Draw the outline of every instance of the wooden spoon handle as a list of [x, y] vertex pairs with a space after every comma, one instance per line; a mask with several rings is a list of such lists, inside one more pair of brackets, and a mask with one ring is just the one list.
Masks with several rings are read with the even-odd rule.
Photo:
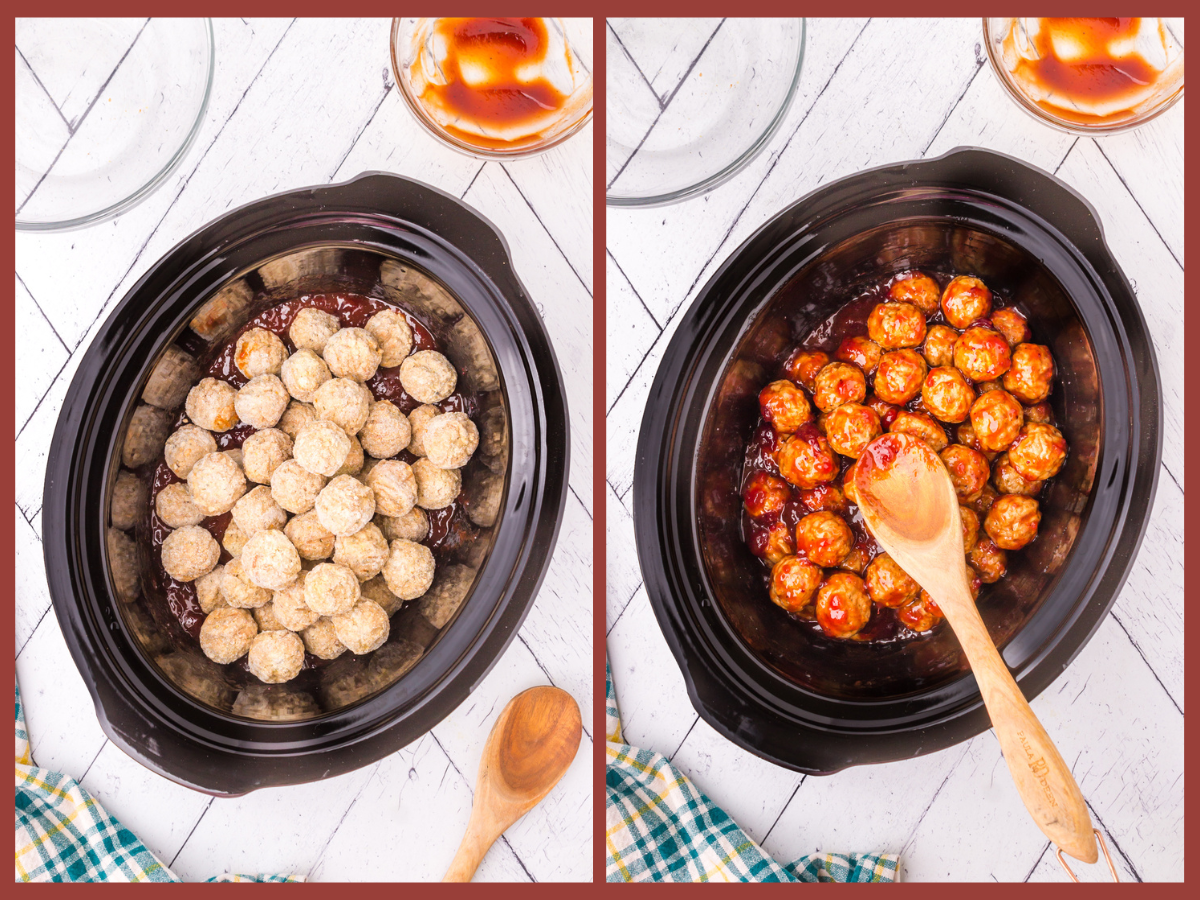
[[503, 829], [496, 831], [492, 828], [483, 827], [478, 817], [473, 814], [458, 850], [442, 880], [444, 882], [470, 882], [482, 860]]

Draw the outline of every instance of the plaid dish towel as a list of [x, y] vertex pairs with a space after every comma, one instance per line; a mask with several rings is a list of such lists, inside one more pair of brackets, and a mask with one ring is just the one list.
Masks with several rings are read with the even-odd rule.
[[609, 882], [653, 881], [810, 882], [891, 882], [896, 880], [899, 858], [896, 854], [816, 854], [802, 857], [785, 866], [778, 865], [719, 807], [714, 804], [661, 754], [624, 744], [611, 672], [606, 662], [607, 723], [606, 822], [607, 867], [606, 878]]
[[[33, 766], [18, 685], [15, 694], [16, 786], [15, 846], [16, 882], [181, 882], [131, 832], [121, 826], [79, 783], [61, 774]], [[212, 882], [288, 882], [304, 880], [297, 876], [224, 874], [208, 880]]]

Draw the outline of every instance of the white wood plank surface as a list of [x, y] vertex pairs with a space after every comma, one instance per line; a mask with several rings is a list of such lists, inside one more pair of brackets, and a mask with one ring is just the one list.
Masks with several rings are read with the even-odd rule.
[[[1033, 704], [1079, 779], [1123, 880], [1183, 880], [1183, 441], [1183, 257], [1183, 103], [1127, 136], [1076, 139], [1035, 123], [1004, 96], [982, 55], [979, 19], [835, 20], [809, 19], [807, 55], [797, 98], [770, 145], [735, 178], [703, 197], [658, 210], [608, 209], [606, 478], [608, 483], [607, 646], [627, 741], [667, 754], [781, 862], [817, 850], [887, 850], [902, 853], [905, 880], [1063, 881], [1067, 877], [1017, 799], [992, 733], [918, 760], [848, 770], [829, 777], [802, 777], [763, 762], [724, 740], [697, 718], [640, 583], [630, 515], [636, 436], [654, 372], [683, 312], [721, 262], [770, 216], [822, 184], [867, 167], [938, 155], [958, 146], [980, 146], [1011, 154], [1058, 175], [1096, 207], [1110, 247], [1137, 291], [1158, 355], [1164, 403], [1163, 466], [1145, 540], [1113, 611], [1080, 656]], [[1084, 881], [1106, 880], [1107, 869], [1075, 865]]]
[[[438, 880], [450, 861], [466, 826], [482, 745], [499, 709], [521, 689], [549, 682], [576, 696], [590, 730], [592, 702], [592, 423], [592, 129], [540, 157], [502, 165], [459, 155], [427, 136], [406, 110], [392, 82], [388, 52], [389, 22], [383, 19], [215, 21], [217, 64], [209, 111], [193, 148], [161, 188], [119, 219], [81, 231], [46, 235], [17, 234], [17, 302], [18, 366], [36, 373], [17, 390], [17, 667], [36, 762], [77, 777], [184, 880], [201, 880], [224, 871], [297, 873], [319, 881]], [[427, 736], [370, 767], [316, 784], [257, 792], [241, 799], [210, 799], [148, 772], [105, 739], [49, 604], [41, 553], [41, 487], [49, 444], [61, 402], [79, 359], [110, 310], [153, 262], [193, 231], [227, 210], [275, 192], [344, 180], [369, 169], [405, 174], [462, 197], [499, 227], [513, 250], [516, 271], [544, 316], [566, 380], [572, 427], [571, 497], [549, 572], [524, 628], [470, 698]], [[542, 804], [518, 823], [485, 859], [477, 880], [580, 881], [592, 878], [591, 734], [587, 735], [567, 776]], [[337, 59], [335, 73], [319, 61]]]

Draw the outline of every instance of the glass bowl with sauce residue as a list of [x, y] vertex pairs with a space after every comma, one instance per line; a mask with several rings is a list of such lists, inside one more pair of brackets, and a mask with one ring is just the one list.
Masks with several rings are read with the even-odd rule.
[[394, 75], [401, 95], [417, 120], [429, 133], [456, 150], [481, 158], [511, 159], [533, 155], [557, 145], [585, 127], [592, 117], [592, 20], [588, 18], [397, 18], [392, 21], [391, 56]]
[[983, 19], [984, 40], [990, 62], [1002, 86], [1022, 109], [1047, 125], [1075, 134], [1102, 134], [1130, 130], [1159, 115], [1183, 97], [1184, 89], [1183, 19], [1158, 18], [1032, 18], [1010, 17]]

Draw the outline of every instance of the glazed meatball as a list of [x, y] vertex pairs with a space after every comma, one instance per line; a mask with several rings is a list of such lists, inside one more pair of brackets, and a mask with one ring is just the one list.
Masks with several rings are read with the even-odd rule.
[[973, 326], [962, 333], [955, 344], [954, 353], [954, 365], [968, 378], [975, 382], [995, 380], [1008, 371], [1011, 364], [1011, 358], [1009, 346], [1000, 333], [992, 329], [981, 326]]
[[991, 292], [980, 279], [969, 276], [958, 276], [951, 280], [942, 295], [941, 308], [948, 323], [959, 329], [965, 329], [978, 319], [988, 315], [992, 307]]
[[217, 608], [229, 606], [221, 591], [225, 566], [217, 565], [212, 571], [198, 578], [193, 582], [200, 610], [207, 615]]
[[847, 402], [861, 402], [866, 397], [866, 383], [863, 371], [853, 364], [834, 361], [825, 366], [816, 376], [813, 403], [824, 412], [828, 412]]
[[361, 598], [360, 582], [351, 570], [344, 566], [332, 563], [320, 563], [306, 574], [304, 592], [304, 602], [310, 610], [322, 616], [331, 616], [350, 611]]
[[922, 349], [925, 357], [930, 367], [947, 367], [953, 365], [954, 346], [960, 334], [954, 329], [944, 325], [933, 325], [928, 330], [926, 339]]
[[191, 469], [187, 481], [193, 502], [207, 515], [212, 516], [229, 512], [246, 491], [246, 480], [240, 468], [231, 458], [223, 453], [209, 453], [197, 461]]
[[287, 359], [282, 365], [280, 374], [281, 380], [291, 397], [302, 402], [312, 402], [317, 389], [332, 377], [329, 367], [316, 352], [308, 349], [301, 349]]
[[862, 575], [866, 567], [871, 560], [871, 555], [864, 546], [856, 543], [847, 556], [839, 563], [838, 568], [848, 571], [854, 572], [855, 574]]
[[206, 517], [206, 513], [195, 504], [185, 483], [173, 483], [164, 487], [158, 494], [155, 500], [155, 510], [159, 518], [172, 529], [198, 525]]
[[1035, 404], [1043, 400], [1050, 394], [1054, 372], [1054, 364], [1049, 348], [1041, 345], [1022, 343], [1016, 347], [1012, 354], [1011, 366], [1004, 375], [1002, 383], [1005, 389], [1024, 404]]
[[918, 307], [926, 317], [937, 311], [941, 295], [941, 289], [933, 278], [918, 272], [907, 276], [895, 282], [891, 287], [888, 295], [890, 300], [908, 303]]
[[961, 502], [971, 502], [977, 497], [988, 480], [990, 472], [987, 459], [980, 452], [960, 444], [951, 444], [941, 451], [940, 456], [948, 471], [957, 494]]
[[828, 511], [819, 511], [803, 517], [796, 526], [795, 542], [798, 552], [815, 564], [824, 567], [835, 567], [847, 556], [853, 547], [854, 537], [849, 525], [840, 516]]
[[902, 410], [889, 428], [889, 432], [910, 434], [923, 440], [935, 451], [939, 453], [946, 448], [949, 442], [943, 427], [930, 416], [924, 413]]
[[951, 367], [941, 367], [930, 370], [923, 383], [921, 391], [923, 407], [932, 415], [941, 421], [954, 424], [963, 422], [968, 417], [971, 406], [975, 399], [975, 393], [958, 369]]
[[941, 610], [927, 592], [922, 590], [916, 598], [907, 602], [899, 608], [898, 617], [902, 624], [915, 632], [926, 632], [932, 629], [943, 617]]
[[[411, 439], [411, 428], [408, 417], [389, 401], [384, 400], [372, 404], [368, 417], [358, 436], [364, 451], [373, 457], [379, 459], [391, 458], [407, 447]], [[476, 445], [478, 441], [478, 432], [474, 431]]]
[[1002, 389], [982, 393], [972, 406], [970, 413], [971, 422], [974, 432], [984, 449], [999, 452], [1006, 450], [1017, 438], [1023, 423], [1023, 412], [1021, 406], [1012, 395]]
[[781, 475], [790, 483], [802, 489], [811, 489], [819, 484], [832, 482], [838, 476], [839, 468], [837, 460], [826, 438], [819, 433], [814, 425], [809, 425], [802, 428], [785, 442], [778, 452], [778, 464]]
[[1026, 318], [1014, 308], [1004, 308], [993, 311], [991, 318], [992, 326], [1003, 335], [1007, 342], [1014, 348], [1020, 344], [1030, 341], [1032, 336]]
[[192, 525], [176, 529], [166, 536], [161, 547], [162, 566], [175, 581], [190, 582], [214, 569], [220, 557], [220, 548], [217, 542], [208, 531], [198, 526]]
[[1053, 411], [1049, 403], [1044, 401], [1025, 407], [1024, 414], [1025, 421], [1054, 425], [1054, 416]]
[[996, 499], [1000, 496], [1000, 495], [989, 482], [982, 490], [979, 497], [970, 504], [978, 515], [985, 515]]
[[1009, 494], [1000, 496], [989, 509], [984, 522], [984, 528], [991, 540], [1000, 548], [1006, 550], [1020, 550], [1035, 538], [1041, 517], [1038, 502], [1030, 497]]
[[[445, 470], [434, 465], [427, 459], [418, 459], [411, 467], [416, 483], [417, 493], [416, 504], [426, 510], [440, 509], [455, 501], [461, 489], [461, 476], [458, 470]], [[367, 476], [370, 483], [378, 483], [373, 479], [374, 469], [371, 474]]]
[[276, 428], [267, 428], [250, 435], [242, 445], [244, 473], [248, 481], [264, 485], [269, 483], [272, 475], [277, 467], [292, 456], [293, 441], [283, 432]]
[[340, 328], [339, 320], [333, 315], [308, 306], [297, 313], [289, 329], [288, 335], [292, 343], [300, 350], [307, 349], [319, 355], [323, 353], [327, 342]]
[[799, 492], [800, 500], [811, 513], [823, 510], [833, 512], [846, 517], [849, 510], [845, 495], [841, 488], [835, 482], [816, 486]]
[[868, 395], [865, 404], [876, 412], [880, 419], [881, 425], [884, 429], [889, 429], [896, 416], [901, 412], [901, 407], [887, 402], [879, 398], [876, 394], [873, 393]]
[[373, 399], [369, 390], [363, 385], [347, 379], [335, 378], [322, 385], [317, 391], [314, 398], [314, 407], [320, 418], [333, 422], [343, 429], [348, 436], [354, 436], [360, 431], [367, 420]]
[[926, 323], [924, 313], [915, 305], [905, 302], [887, 302], [876, 305], [868, 316], [867, 326], [870, 339], [885, 350], [918, 347], [926, 338]]
[[236, 523], [230, 520], [221, 538], [221, 543], [224, 549], [233, 557], [238, 558], [240, 556], [248, 537], [240, 528]]
[[352, 476], [342, 475], [332, 479], [317, 496], [314, 506], [321, 524], [336, 536], [349, 536], [361, 530], [371, 519], [375, 512], [376, 502], [372, 488]]
[[999, 455], [994, 465], [992, 475], [992, 482], [997, 490], [1002, 494], [1016, 494], [1027, 496], [1036, 497], [1040, 492], [1044, 482], [1025, 478], [1012, 464], [1009, 453]]
[[835, 356], [837, 360], [855, 365], [868, 374], [874, 372], [878, 365], [882, 355], [882, 350], [878, 344], [866, 337], [860, 336], [853, 336], [843, 340], [836, 351]]
[[857, 465], [857, 461], [848, 467], [843, 475], [842, 486], [842, 492], [848, 501], [857, 504], [858, 502], [857, 493], [854, 480]]
[[250, 581], [239, 558], [230, 561], [224, 565], [224, 573], [221, 584], [221, 593], [229, 607], [245, 609], [257, 609], [271, 601], [273, 594], [271, 590], [259, 586]]
[[329, 660], [336, 658], [346, 651], [346, 647], [336, 638], [336, 633], [332, 620], [328, 617], [322, 616], [312, 625], [301, 632], [301, 637], [307, 651], [318, 658]]
[[834, 451], [850, 458], [857, 459], [869, 442], [882, 433], [882, 426], [878, 415], [872, 408], [851, 402], [838, 407], [829, 414], [826, 424], [826, 438]]
[[408, 451], [418, 457], [426, 455], [423, 441], [427, 424], [435, 417], [441, 414], [441, 410], [434, 406], [426, 404], [415, 408], [408, 416], [411, 434]]
[[954, 433], [957, 442], [980, 452], [990, 461], [996, 457], [996, 452], [986, 449], [980, 441], [969, 418], [957, 426]]
[[266, 631], [255, 636], [250, 645], [247, 664], [250, 672], [262, 682], [270, 684], [287, 682], [298, 675], [304, 663], [304, 646], [299, 636], [288, 631]]
[[389, 634], [390, 628], [388, 615], [380, 605], [370, 600], [363, 600], [347, 613], [332, 617], [336, 635], [349, 651], [356, 654], [363, 654], [371, 652], [383, 645]]
[[864, 580], [871, 601], [885, 607], [896, 608], [917, 597], [921, 587], [886, 553], [881, 553], [867, 566]]
[[400, 460], [383, 460], [374, 466], [365, 478], [365, 483], [374, 493], [376, 509], [381, 515], [395, 517], [406, 515], [418, 501], [419, 487], [412, 467]]
[[259, 485], [240, 498], [233, 508], [231, 517], [249, 538], [263, 531], [277, 529], [282, 529], [287, 522], [288, 516], [273, 498], [270, 488], [265, 485]]
[[286, 587], [273, 593], [271, 602], [276, 620], [286, 629], [297, 632], [302, 631], [312, 625], [320, 618], [319, 614], [309, 608], [303, 597], [308, 573], [302, 571], [300, 576]]
[[218, 448], [215, 440], [209, 432], [192, 423], [181, 427], [167, 438], [164, 448], [165, 462], [174, 474], [181, 478], [186, 479], [196, 461], [208, 454], [217, 452]]
[[344, 328], [335, 333], [327, 340], [322, 354], [329, 369], [335, 377], [342, 378], [361, 383], [365, 382], [374, 376], [379, 366], [382, 355], [379, 343], [371, 333], [362, 328]]
[[277, 375], [288, 355], [286, 347], [277, 335], [267, 330], [255, 327], [248, 330], [239, 337], [236, 343], [234, 361], [239, 371], [249, 379], [268, 374]]
[[389, 555], [389, 545], [378, 526], [369, 523], [353, 535], [336, 537], [333, 561], [352, 570], [360, 582], [369, 580], [380, 573]]
[[842, 639], [848, 638], [858, 633], [869, 621], [871, 613], [871, 601], [862, 577], [846, 572], [838, 572], [829, 576], [818, 590], [816, 605], [816, 619], [827, 636]]
[[795, 554], [796, 550], [792, 528], [782, 521], [777, 520], [769, 525], [765, 531], [759, 551], [763, 559], [773, 566], [783, 558]]
[[237, 424], [238, 416], [235, 406], [238, 391], [228, 383], [206, 376], [189, 391], [185, 405], [186, 414], [194, 424], [208, 431], [225, 432]]
[[785, 435], [794, 433], [798, 428], [812, 420], [812, 411], [808, 400], [803, 391], [787, 380], [779, 380], [769, 384], [760, 391], [758, 399], [761, 415], [774, 429], [778, 434]]
[[817, 373], [831, 361], [829, 355], [823, 351], [815, 350], [797, 349], [789, 358], [784, 367], [784, 373], [789, 380], [811, 391], [815, 391]]
[[251, 536], [244, 547], [240, 561], [246, 578], [254, 585], [272, 591], [279, 590], [295, 580], [301, 570], [301, 562], [298, 552], [282, 531], [266, 530]]
[[975, 384], [975, 389], [978, 395], [981, 395], [990, 391], [1001, 390], [1002, 386], [1000, 382], [995, 380], [989, 381], [979, 382]]
[[804, 608], [812, 605], [815, 594], [822, 581], [823, 573], [820, 567], [805, 559], [795, 556], [788, 556], [775, 563], [772, 568], [769, 598], [774, 604], [791, 613], [798, 613]]
[[964, 506], [960, 506], [960, 518], [963, 530], [964, 553], [969, 554], [977, 543], [980, 524], [979, 519], [974, 510]]
[[435, 416], [427, 425], [423, 441], [428, 461], [442, 469], [457, 469], [467, 464], [478, 445], [479, 434], [475, 425], [465, 413], [454, 411]]
[[301, 558], [305, 560], [319, 560], [328, 558], [333, 554], [335, 545], [335, 536], [321, 525], [314, 509], [301, 515], [294, 516], [284, 527], [284, 533], [296, 548]]
[[278, 429], [284, 433], [292, 442], [305, 424], [319, 418], [314, 405], [293, 400], [288, 406], [278, 424]]
[[1010, 462], [1015, 470], [1029, 480], [1045, 480], [1054, 476], [1061, 470], [1067, 455], [1067, 445], [1065, 439], [1059, 430], [1052, 425], [1037, 423], [1026, 423], [1021, 429], [1016, 441], [1010, 448], [1008, 454]]
[[423, 545], [412, 541], [398, 539], [391, 542], [388, 558], [381, 571], [389, 590], [403, 600], [413, 600], [425, 594], [433, 583], [435, 568], [435, 562], [431, 551]]
[[396, 310], [386, 309], [374, 314], [368, 321], [365, 328], [378, 342], [381, 352], [380, 366], [389, 368], [399, 366], [412, 350], [413, 342], [412, 330], [403, 314]]
[[978, 575], [982, 582], [987, 584], [994, 583], [1004, 576], [1007, 566], [1007, 557], [1006, 552], [998, 547], [988, 537], [978, 541], [968, 554], [968, 562]]
[[400, 516], [390, 516], [379, 513], [379, 492], [376, 490], [377, 506], [377, 513], [376, 520], [385, 537], [390, 541], [400, 538], [419, 542], [425, 540], [430, 535], [430, 526], [428, 516], [423, 509], [414, 506], [408, 513]]
[[928, 370], [925, 359], [913, 350], [903, 349], [884, 354], [875, 375], [874, 386], [875, 394], [885, 402], [902, 405], [913, 399], [920, 391]]
[[783, 479], [761, 470], [755, 470], [745, 482], [742, 494], [745, 509], [752, 517], [771, 520], [778, 518], [791, 496], [791, 489]]
[[351, 449], [351, 440], [343, 429], [333, 422], [323, 419], [318, 419], [304, 426], [295, 439], [292, 452], [294, 460], [305, 469], [315, 474], [328, 477], [334, 476], [343, 465]]
[[288, 459], [281, 463], [271, 475], [270, 485], [273, 498], [280, 507], [290, 513], [297, 514], [305, 513], [312, 509], [318, 495], [325, 485], [326, 481], [324, 477], [308, 471], [294, 459]]
[[445, 356], [435, 351], [423, 350], [415, 353], [403, 360], [400, 366], [400, 380], [405, 391], [418, 402], [424, 404], [432, 404], [444, 400], [454, 392], [457, 381], [457, 374], [453, 366]]
[[214, 662], [221, 664], [233, 663], [247, 653], [257, 633], [257, 627], [251, 615], [243, 609], [223, 608], [215, 610], [206, 617], [201, 627], [199, 638], [201, 649], [208, 658]]

